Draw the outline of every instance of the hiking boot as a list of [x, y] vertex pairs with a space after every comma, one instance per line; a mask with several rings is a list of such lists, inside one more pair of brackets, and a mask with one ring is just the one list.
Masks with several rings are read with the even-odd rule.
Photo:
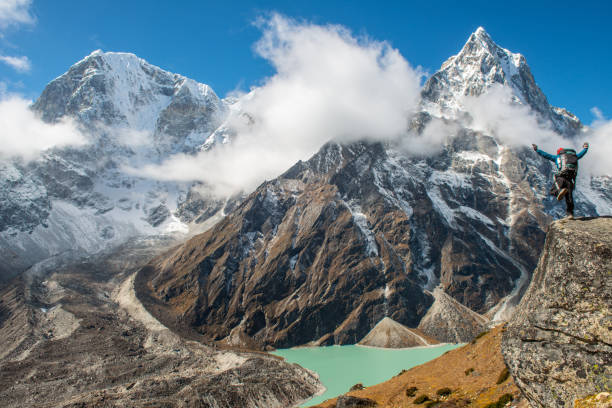
[[558, 192], [557, 196], [557, 200], [559, 201], [569, 192], [568, 188], [563, 188]]
[[574, 215], [570, 213], [571, 214], [568, 214], [562, 219], [567, 220], [574, 220]]

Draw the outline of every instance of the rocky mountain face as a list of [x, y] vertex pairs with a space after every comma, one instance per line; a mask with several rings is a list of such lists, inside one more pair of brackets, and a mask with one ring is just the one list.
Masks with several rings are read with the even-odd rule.
[[202, 221], [225, 207], [225, 201], [205, 200], [193, 201], [195, 193], [187, 183], [158, 182], [132, 175], [126, 168], [149, 163], [159, 163], [173, 153], [193, 153], [228, 141], [229, 134], [222, 124], [233, 104], [218, 98], [210, 87], [179, 75], [164, 71], [131, 54], [95, 51], [50, 83], [31, 108], [44, 120], [52, 123], [68, 117], [75, 121], [88, 143], [83, 147], [49, 150], [35, 161], [3, 160], [0, 164], [0, 252], [5, 261], [0, 268], [0, 279], [7, 278], [46, 258], [71, 253], [93, 253], [120, 243], [135, 236], [188, 230], [186, 224], [198, 218]]
[[[408, 327], [416, 327], [440, 341], [468, 341], [481, 331], [487, 320], [507, 320], [522, 295], [536, 265], [549, 221], [565, 212], [548, 194], [551, 166], [528, 149], [508, 147], [495, 137], [456, 124], [460, 130], [445, 142], [438, 153], [425, 157], [417, 156], [400, 141], [382, 143], [327, 144], [308, 161], [298, 163], [277, 179], [264, 183], [235, 210], [213, 228], [151, 263], [147, 271], [150, 292], [157, 300], [164, 313], [216, 341], [237, 345], [286, 347], [301, 344], [352, 344], [367, 334], [381, 319], [388, 317]], [[428, 108], [416, 117], [411, 126], [418, 132], [435, 120], [453, 122], [446, 116], [435, 117], [434, 102], [442, 113], [458, 93], [481, 92], [491, 83], [511, 84], [518, 102], [543, 100], [523, 58], [514, 57], [492, 43], [484, 31], [476, 32], [458, 56], [452, 58], [425, 84], [423, 106]], [[578, 213], [592, 216], [611, 207], [606, 191], [596, 179], [582, 181], [576, 194]], [[514, 61], [518, 74], [509, 76], [507, 64]], [[462, 76], [475, 66], [479, 67], [468, 79]], [[541, 111], [541, 120], [556, 120]], [[454, 73], [450, 66], [463, 68]], [[442, 86], [441, 77], [450, 79]], [[454, 86], [468, 81], [464, 88]]]
[[533, 407], [573, 407], [575, 400], [586, 398], [604, 391], [610, 392], [612, 387], [612, 282], [610, 275], [612, 268], [612, 217], [584, 219], [572, 221], [557, 221], [551, 225], [541, 257], [530, 286], [503, 336], [502, 347], [504, 358], [516, 383]]

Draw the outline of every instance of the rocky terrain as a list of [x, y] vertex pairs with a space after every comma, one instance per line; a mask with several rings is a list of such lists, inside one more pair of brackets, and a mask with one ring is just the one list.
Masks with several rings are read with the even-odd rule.
[[[456, 123], [458, 131], [442, 145], [439, 153], [420, 157], [405, 147], [401, 140], [384, 143], [363, 142], [348, 144], [329, 143], [307, 161], [298, 163], [279, 177], [263, 184], [236, 209], [207, 232], [196, 237], [151, 263], [146, 271], [149, 281], [147, 290], [169, 321], [179, 321], [216, 342], [253, 347], [284, 347], [302, 344], [344, 344], [357, 342], [385, 317], [445, 342], [469, 341], [490, 321], [507, 320], [525, 290], [540, 253], [548, 223], [564, 211], [548, 194], [551, 167], [527, 148], [506, 146], [494, 135], [485, 134]], [[424, 110], [412, 120], [412, 131], [419, 132], [435, 121], [452, 121], [462, 107], [461, 95], [479, 95], [496, 84], [509, 87], [515, 94], [516, 104], [525, 103], [541, 118], [567, 133], [582, 126], [570, 115], [550, 106], [531, 76], [523, 57], [496, 46], [483, 29], [473, 34], [464, 48], [429, 79], [423, 90]], [[605, 179], [584, 180], [576, 195], [579, 214], [595, 215], [610, 210]]]
[[612, 217], [588, 218], [571, 221], [557, 221], [551, 225], [541, 258], [530, 285], [508, 326], [503, 338], [502, 350], [510, 371], [518, 386], [534, 407], [573, 407], [575, 400], [586, 399], [599, 393], [612, 392]]
[[134, 290], [134, 272], [162, 246], [170, 243], [166, 240], [142, 239], [123, 246], [119, 250], [97, 255], [85, 261], [66, 266], [42, 265], [17, 278], [0, 292], [0, 399], [3, 407], [136, 407], [153, 406], [176, 407], [287, 407], [307, 398], [320, 389], [320, 384], [313, 374], [295, 365], [288, 364], [273, 356], [224, 350], [181, 337], [163, 326], [147, 312], [136, 297]]

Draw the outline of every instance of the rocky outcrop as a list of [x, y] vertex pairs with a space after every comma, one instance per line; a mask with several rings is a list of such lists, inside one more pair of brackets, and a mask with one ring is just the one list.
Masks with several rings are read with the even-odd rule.
[[433, 304], [419, 324], [418, 328], [424, 333], [441, 341], [457, 343], [470, 341], [477, 335], [483, 331], [488, 321], [488, 319], [466, 307], [447, 294], [440, 288], [436, 288], [433, 292], [435, 300]]
[[433, 340], [417, 330], [409, 328], [387, 317], [385, 317], [357, 344], [374, 347], [393, 348], [401, 348], [421, 346], [425, 346], [437, 343], [437, 341]]
[[338, 398], [335, 408], [367, 408], [376, 407], [377, 403], [370, 399], [351, 396], [342, 396]]
[[502, 349], [506, 362], [515, 381], [534, 407], [573, 407], [574, 401], [611, 389], [612, 382], [612, 217], [555, 222], [550, 227], [543, 252], [529, 288], [508, 326], [503, 338]]

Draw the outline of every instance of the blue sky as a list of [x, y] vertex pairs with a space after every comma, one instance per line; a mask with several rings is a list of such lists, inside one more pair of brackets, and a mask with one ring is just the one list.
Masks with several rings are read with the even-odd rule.
[[[566, 107], [588, 124], [594, 119], [590, 108], [598, 107], [608, 119], [612, 116], [610, 67], [612, 62], [612, 7], [610, 2], [598, 1], [567, 2], [561, 1], [518, 1], [508, 2], [476, 1], [396, 2], [348, 1], [344, 2], [324, 1], [173, 1], [107, 0], [103, 1], [81, 0], [0, 0], [0, 89], [35, 99], [47, 83], [93, 50], [132, 52], [158, 66], [208, 84], [221, 96], [237, 88], [245, 90], [272, 74], [272, 68], [252, 50], [262, 32], [252, 23], [260, 16], [276, 12], [291, 18], [322, 24], [340, 24], [356, 34], [391, 43], [413, 66], [421, 66], [426, 72], [433, 73], [450, 56], [458, 52], [469, 36], [478, 26], [483, 26], [498, 44], [512, 51], [524, 54], [538, 83], [553, 105]], [[12, 4], [21, 5], [21, 14], [10, 14]]]

